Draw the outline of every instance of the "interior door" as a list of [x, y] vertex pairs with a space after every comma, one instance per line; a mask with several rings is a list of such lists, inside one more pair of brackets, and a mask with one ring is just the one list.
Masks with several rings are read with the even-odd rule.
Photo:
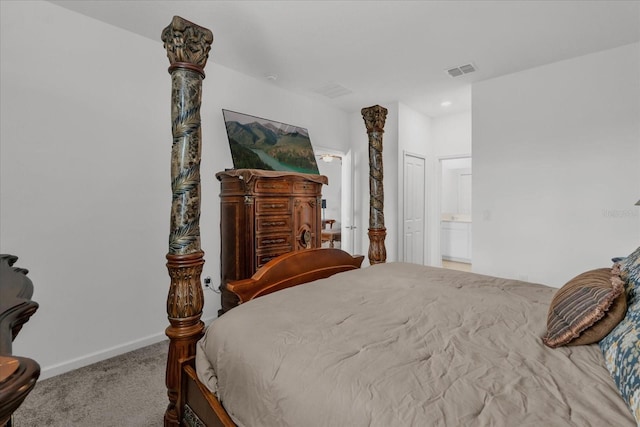
[[404, 261], [424, 265], [424, 259], [425, 238], [424, 234], [425, 212], [425, 158], [418, 156], [404, 153], [404, 192], [403, 197], [404, 201], [403, 218], [404, 254]]
[[342, 235], [341, 249], [349, 253], [353, 254], [354, 248], [355, 231], [356, 227], [354, 216], [353, 169], [352, 162], [352, 152], [350, 149], [347, 153], [342, 155], [342, 180], [341, 215], [343, 219], [341, 226], [341, 237]]

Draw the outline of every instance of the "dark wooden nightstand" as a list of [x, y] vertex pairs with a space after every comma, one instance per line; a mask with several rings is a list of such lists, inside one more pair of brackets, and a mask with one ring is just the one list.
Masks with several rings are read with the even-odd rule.
[[13, 266], [18, 257], [11, 255], [0, 255], [0, 426], [10, 426], [12, 414], [20, 405], [35, 385], [40, 373], [40, 367], [37, 362], [31, 359], [12, 355], [12, 343], [22, 327], [37, 310], [38, 304], [31, 300], [33, 292], [33, 285], [30, 279], [26, 277], [28, 270], [19, 268]]

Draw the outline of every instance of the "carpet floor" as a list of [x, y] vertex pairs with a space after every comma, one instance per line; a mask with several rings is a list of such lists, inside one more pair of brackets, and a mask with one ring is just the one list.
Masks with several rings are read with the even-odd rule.
[[112, 426], [141, 427], [162, 426], [164, 414], [168, 401], [164, 380], [168, 347], [168, 340], [57, 376], [36, 383], [34, 390], [29, 394], [22, 405], [14, 414], [13, 423], [15, 427], [76, 427]]

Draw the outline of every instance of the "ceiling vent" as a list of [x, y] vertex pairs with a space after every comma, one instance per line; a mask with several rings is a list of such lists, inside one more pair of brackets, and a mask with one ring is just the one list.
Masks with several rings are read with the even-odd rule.
[[353, 93], [352, 91], [338, 84], [331, 83], [319, 88], [314, 90], [315, 92], [332, 99]]
[[475, 66], [471, 63], [463, 65], [460, 66], [447, 69], [446, 72], [452, 77], [457, 77], [466, 74], [471, 73], [476, 71], [476, 70]]

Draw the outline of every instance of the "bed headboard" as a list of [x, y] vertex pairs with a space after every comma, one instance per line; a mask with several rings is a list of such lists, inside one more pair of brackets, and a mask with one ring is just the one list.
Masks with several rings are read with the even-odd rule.
[[239, 296], [241, 303], [280, 290], [331, 276], [335, 274], [360, 268], [364, 256], [353, 256], [339, 249], [321, 248], [316, 248], [300, 251], [290, 252], [270, 261], [261, 268], [250, 278], [228, 283], [229, 290]]

